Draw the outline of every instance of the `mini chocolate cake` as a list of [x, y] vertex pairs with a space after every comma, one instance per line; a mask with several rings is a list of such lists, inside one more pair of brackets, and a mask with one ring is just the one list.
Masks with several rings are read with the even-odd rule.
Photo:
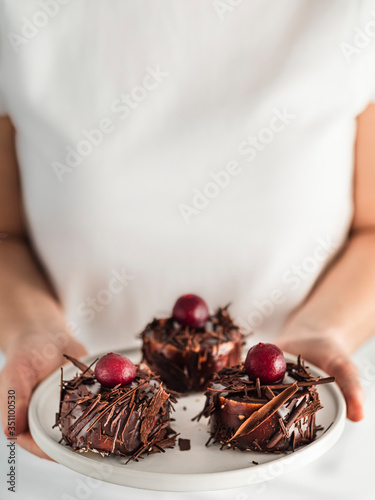
[[132, 459], [137, 460], [141, 455], [162, 451], [167, 447], [174, 447], [176, 435], [170, 426], [170, 413], [173, 408], [172, 403], [176, 402], [175, 397], [164, 389], [163, 385], [159, 378], [154, 375], [146, 364], [136, 365], [136, 373], [135, 378], [128, 386], [109, 388], [104, 387], [97, 381], [94, 371], [89, 367], [72, 357], [64, 356], [81, 370], [81, 374], [68, 381], [63, 381], [63, 372], [61, 376], [61, 386], [60, 405], [55, 424], [61, 429], [63, 441], [75, 451], [93, 451], [105, 455], [111, 454], [130, 457], [128, 461]]
[[288, 451], [293, 451], [297, 447], [312, 442], [316, 436], [315, 413], [322, 408], [316, 385], [334, 381], [333, 377], [322, 379], [312, 377], [299, 357], [297, 363], [287, 363], [285, 376], [282, 383], [261, 385], [259, 378], [254, 382], [247, 375], [244, 364], [229, 368], [225, 368], [215, 376], [205, 393], [206, 401], [203, 411], [195, 418], [199, 420], [202, 416], [210, 418], [210, 437], [206, 445], [211, 441], [222, 443], [222, 448], [229, 447], [236, 449], [278, 453]]
[[143, 345], [142, 349], [143, 359], [151, 368], [165, 383], [168, 388], [181, 393], [204, 390], [214, 373], [227, 366], [232, 366], [240, 363], [243, 340], [243, 336], [239, 327], [235, 325], [227, 310], [229, 306], [218, 309], [215, 314], [208, 317], [203, 326], [198, 327], [182, 324], [173, 317], [162, 319], [154, 319], [141, 334]]

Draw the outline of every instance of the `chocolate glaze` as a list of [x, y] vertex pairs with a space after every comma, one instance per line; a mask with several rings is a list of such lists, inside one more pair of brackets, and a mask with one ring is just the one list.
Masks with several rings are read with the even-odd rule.
[[315, 413], [322, 408], [315, 385], [334, 381], [334, 378], [321, 379], [312, 377], [299, 356], [298, 363], [287, 363], [287, 373], [282, 384], [263, 386], [259, 383], [259, 378], [255, 382], [249, 379], [243, 364], [230, 368], [225, 368], [215, 376], [205, 393], [206, 399], [204, 410], [195, 418], [209, 417], [210, 431], [210, 438], [207, 444], [211, 441], [222, 443], [222, 448], [229, 447], [245, 450], [279, 453], [285, 451], [293, 450], [297, 447], [313, 441], [316, 436]]
[[237, 365], [240, 361], [244, 336], [238, 327], [234, 323], [228, 312], [227, 307], [218, 309], [208, 320], [204, 328], [197, 328], [181, 325], [172, 318], [154, 319], [140, 335], [143, 341], [142, 353], [144, 361], [149, 364], [150, 368], [157, 373], [169, 389], [182, 393], [204, 390], [215, 372], [220, 371], [223, 367]]
[[56, 424], [60, 427], [62, 434], [62, 440], [76, 451], [95, 451], [105, 455], [112, 454], [126, 456], [136, 460], [144, 453], [148, 454], [160, 451], [175, 444], [176, 434], [170, 426], [170, 413], [173, 408], [172, 403], [176, 401], [175, 396], [165, 390], [162, 383], [158, 377], [154, 375], [145, 363], [136, 365], [137, 369], [136, 377], [132, 383], [126, 386], [110, 389], [102, 387], [96, 379], [93, 371], [88, 367], [74, 358], [66, 357], [81, 370], [81, 374], [68, 381], [61, 380], [61, 391], [59, 411], [56, 416]]

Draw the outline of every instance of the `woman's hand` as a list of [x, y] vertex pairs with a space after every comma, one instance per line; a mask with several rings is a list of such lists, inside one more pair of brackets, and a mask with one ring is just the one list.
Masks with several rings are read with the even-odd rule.
[[16, 401], [16, 430], [17, 444], [32, 453], [43, 458], [49, 458], [35, 443], [28, 429], [28, 408], [31, 395], [36, 385], [49, 375], [53, 371], [67, 361], [62, 355], [65, 353], [78, 358], [87, 353], [85, 347], [74, 339], [69, 332], [64, 331], [58, 335], [34, 334], [15, 335], [7, 348], [5, 366], [0, 375], [0, 407], [3, 427], [5, 434], [9, 437], [7, 421], [7, 391], [14, 388]]
[[322, 369], [331, 376], [334, 376], [345, 398], [347, 406], [347, 418], [355, 422], [359, 421], [364, 417], [363, 406], [365, 395], [361, 384], [358, 370], [354, 363], [351, 361], [349, 352], [344, 345], [339, 335], [311, 331], [307, 331], [291, 322], [284, 330], [276, 343], [282, 350], [296, 355], [300, 354], [305, 361], [309, 361]]

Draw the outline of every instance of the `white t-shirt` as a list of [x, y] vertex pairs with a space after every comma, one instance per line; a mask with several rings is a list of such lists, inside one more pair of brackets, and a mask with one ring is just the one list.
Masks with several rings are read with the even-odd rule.
[[[285, 318], [308, 294], [322, 270], [345, 241], [352, 217], [353, 150], [356, 130], [355, 118], [375, 97], [375, 5], [374, 1], [326, 0], [244, 0], [122, 0], [118, 1], [0, 0], [0, 110], [10, 115], [17, 130], [17, 148], [27, 222], [36, 250], [55, 287], [77, 336], [93, 351], [121, 348], [136, 343], [135, 336], [153, 316], [169, 314], [178, 295], [192, 291], [204, 297], [212, 309], [232, 301], [232, 313], [241, 324], [268, 339], [277, 334]], [[335, 472], [331, 467], [329, 480], [339, 488]], [[289, 478], [290, 483], [298, 494], [297, 478]], [[275, 498], [274, 487], [268, 487], [269, 498]], [[340, 456], [333, 455], [330, 463], [338, 464]], [[322, 480], [323, 469], [312, 468]]]
[[205, 297], [211, 308], [232, 301], [232, 312], [241, 324], [274, 336], [289, 312], [305, 298], [325, 264], [345, 240], [352, 213], [352, 176], [355, 117], [374, 96], [375, 82], [371, 67], [364, 62], [372, 47], [357, 48], [353, 35], [353, 20], [358, 19], [363, 30], [375, 18], [356, 2], [250, 2], [226, 9], [209, 1], [168, 1], [48, 3], [29, 1], [3, 2], [1, 68], [3, 101], [18, 131], [18, 150], [26, 213], [33, 241], [64, 305], [73, 328], [93, 350], [106, 348], [110, 338], [113, 349], [133, 343], [135, 335], [153, 315], [168, 314], [177, 295], [192, 291]]
[[45, 2], [21, 0], [2, 3], [1, 77], [4, 104], [18, 131], [17, 147], [27, 219], [36, 249], [57, 290], [73, 328], [92, 351], [135, 344], [137, 334], [152, 317], [169, 314], [178, 295], [191, 292], [204, 296], [211, 309], [232, 302], [232, 313], [243, 326], [274, 337], [288, 314], [305, 298], [325, 265], [345, 240], [352, 216], [352, 179], [355, 118], [375, 95], [374, 69], [363, 63], [372, 47], [350, 50], [342, 44], [354, 44], [353, 23], [366, 30], [366, 22], [375, 22], [375, 14], [360, 11], [361, 2], [323, 1], [246, 2], [226, 10], [221, 2], [204, 1], [148, 0], [109, 2]]

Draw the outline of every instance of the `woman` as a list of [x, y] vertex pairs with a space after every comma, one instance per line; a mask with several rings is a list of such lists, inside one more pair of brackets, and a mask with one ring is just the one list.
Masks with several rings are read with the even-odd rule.
[[17, 444], [33, 453], [44, 456], [28, 432], [27, 409], [34, 386], [63, 363], [63, 352], [78, 357], [89, 351], [108, 351], [134, 345], [136, 335], [150, 318], [168, 313], [178, 295], [192, 291], [204, 297], [212, 308], [232, 301], [232, 313], [243, 326], [256, 331], [255, 337], [275, 342], [286, 351], [301, 355], [335, 377], [347, 401], [347, 417], [354, 422], [363, 419], [363, 390], [351, 354], [372, 335], [374, 322], [375, 266], [375, 169], [375, 103], [374, 46], [371, 36], [373, 2], [270, 2], [152, 1], [75, 2], [22, 0], [1, 3], [1, 26], [0, 217], [0, 301], [1, 347], [7, 359], [1, 375], [1, 413], [6, 428], [6, 392], [12, 387], [17, 393]]

